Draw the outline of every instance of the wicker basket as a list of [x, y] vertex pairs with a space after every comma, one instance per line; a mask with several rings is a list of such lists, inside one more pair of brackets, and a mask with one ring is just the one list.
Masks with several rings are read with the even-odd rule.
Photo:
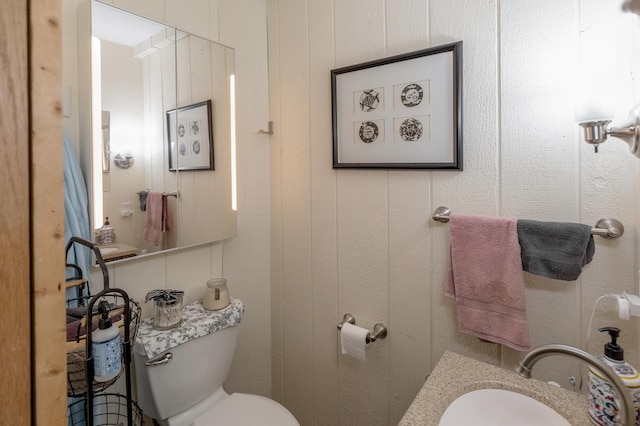
[[[90, 424], [105, 426], [126, 426], [130, 424], [138, 426], [144, 425], [144, 421], [142, 411], [134, 401], [131, 401], [132, 409], [131, 417], [128, 416], [127, 397], [119, 394], [112, 393], [96, 394], [93, 399], [93, 422]], [[67, 409], [68, 421], [68, 426], [84, 426], [88, 424], [86, 420], [87, 414], [87, 398], [80, 398], [69, 405]]]
[[[86, 343], [86, 328], [87, 319], [85, 315], [82, 325], [75, 333], [73, 341], [67, 341], [67, 370], [68, 396], [78, 396], [87, 392], [86, 373], [87, 362]], [[111, 305], [112, 309], [109, 313], [114, 325], [120, 327], [121, 344], [124, 345], [125, 339], [125, 328], [123, 315], [125, 299], [117, 293], [110, 293], [101, 297]], [[135, 301], [129, 298], [129, 310], [130, 314], [129, 335], [132, 350], [140, 320], [141, 310], [140, 305]], [[93, 392], [100, 392], [113, 384], [124, 370], [124, 347], [121, 347], [122, 365], [120, 372], [115, 378], [105, 382], [93, 381]], [[68, 301], [68, 303], [87, 306], [91, 297], [88, 296]], [[99, 320], [100, 316], [94, 313], [92, 319], [94, 324]]]

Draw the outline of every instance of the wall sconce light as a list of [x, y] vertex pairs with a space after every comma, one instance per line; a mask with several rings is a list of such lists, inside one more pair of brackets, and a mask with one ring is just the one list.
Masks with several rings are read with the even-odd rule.
[[584, 129], [584, 138], [587, 143], [593, 144], [597, 154], [598, 150], [598, 145], [606, 141], [609, 136], [618, 138], [626, 142], [629, 146], [630, 152], [640, 159], [640, 104], [632, 109], [626, 121], [619, 126], [613, 127], [608, 127], [612, 120], [598, 120], [582, 122], [578, 124]]
[[129, 151], [124, 152], [118, 152], [114, 158], [114, 164], [118, 167], [122, 169], [127, 169], [133, 166], [134, 160], [133, 154]]

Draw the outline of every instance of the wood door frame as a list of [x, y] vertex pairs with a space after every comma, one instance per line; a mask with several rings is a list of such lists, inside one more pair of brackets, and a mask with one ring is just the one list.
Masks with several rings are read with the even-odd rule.
[[62, 7], [61, 0], [29, 0], [29, 77], [31, 173], [31, 227], [32, 339], [32, 400], [35, 425], [66, 425], [67, 387], [66, 367], [65, 294], [64, 186], [63, 155], [62, 98]]
[[18, 425], [31, 424], [31, 375], [30, 368], [31, 346], [30, 341], [31, 313], [30, 300], [30, 228], [29, 213], [30, 209], [29, 152], [28, 29], [28, 5], [16, 0], [0, 3], [0, 56], [4, 60], [0, 80], [0, 180], [3, 184], [3, 201], [0, 205], [0, 232], [3, 236], [0, 240], [0, 281], [3, 285], [3, 307], [0, 311], [0, 332], [4, 336], [11, 336], [0, 347], [0, 359], [4, 360], [4, 365], [0, 372], [0, 399], [3, 405], [2, 413], [9, 413], [7, 417], [15, 420]]

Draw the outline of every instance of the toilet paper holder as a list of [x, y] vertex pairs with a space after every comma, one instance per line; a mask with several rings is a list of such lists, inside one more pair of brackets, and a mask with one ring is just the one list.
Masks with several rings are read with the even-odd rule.
[[[366, 342], [367, 344], [386, 337], [388, 333], [387, 327], [382, 323], [375, 323], [373, 331], [369, 331], [366, 338]], [[356, 322], [355, 317], [348, 313], [343, 315], [343, 321], [337, 324], [337, 329], [341, 330], [344, 323], [349, 323], [355, 326]]]

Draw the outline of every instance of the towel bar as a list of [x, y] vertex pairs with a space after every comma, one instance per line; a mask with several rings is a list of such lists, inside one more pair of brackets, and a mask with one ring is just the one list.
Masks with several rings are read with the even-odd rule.
[[[180, 198], [179, 192], [177, 191], [173, 191], [175, 192], [163, 192], [162, 195], [166, 197], [173, 197]], [[151, 191], [148, 188], [147, 189], [140, 191], [135, 194], [139, 195], [143, 194], [147, 194]]]
[[[611, 239], [618, 238], [624, 234], [624, 227], [622, 223], [615, 219], [611, 218], [604, 218], [599, 220], [591, 230], [591, 234], [600, 236]], [[448, 222], [451, 211], [448, 207], [440, 206], [433, 212], [432, 219], [439, 222], [444, 223]]]
[[[386, 326], [382, 323], [375, 323], [373, 332], [369, 331], [366, 338], [366, 343], [375, 342], [377, 339], [381, 339], [386, 337], [388, 333]], [[347, 313], [343, 317], [343, 321], [337, 324], [337, 329], [341, 330], [343, 325], [345, 322], [354, 325], [356, 324], [355, 319], [351, 314]]]

